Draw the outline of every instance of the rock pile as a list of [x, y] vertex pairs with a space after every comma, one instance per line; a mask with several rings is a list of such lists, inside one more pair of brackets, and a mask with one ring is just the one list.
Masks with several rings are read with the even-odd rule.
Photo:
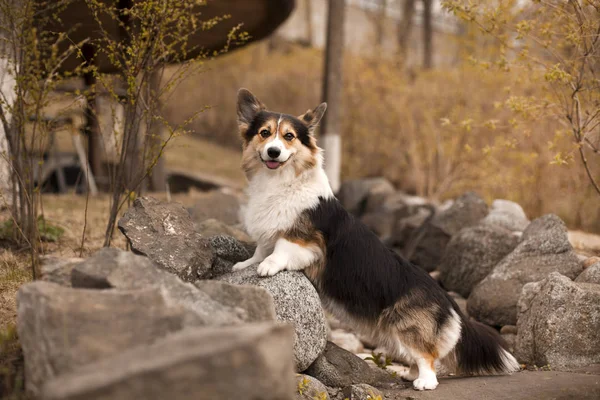
[[[212, 369], [205, 370], [192, 367], [194, 363], [216, 357], [223, 360], [222, 369], [237, 368], [233, 378], [239, 379], [238, 393], [254, 390], [250, 381], [243, 388], [244, 377], [275, 374], [280, 377], [279, 381], [262, 382], [261, 390], [274, 393], [273, 399], [285, 398], [277, 394], [289, 393], [293, 384], [294, 357], [292, 352], [294, 337], [293, 326], [276, 322], [274, 299], [266, 290], [255, 286], [232, 285], [224, 282], [199, 280], [194, 284], [186, 282], [146, 257], [115, 249], [103, 249], [87, 260], [61, 265], [70, 268], [70, 282], [57, 283], [40, 281], [24, 285], [18, 292], [18, 329], [26, 362], [26, 385], [29, 392], [42, 398], [79, 399], [100, 399], [161, 398], [185, 387], [193, 375], [198, 388], [204, 383], [213, 381], [216, 386], [228, 387], [232, 384], [227, 374], [217, 380]], [[152, 380], [165, 385], [153, 392]], [[244, 372], [239, 359], [247, 359], [249, 363]], [[194, 387], [189, 387], [190, 393], [176, 398], [192, 398]], [[169, 373], [165, 366], [181, 372], [181, 376]], [[58, 267], [45, 265], [44, 271], [56, 271]]]
[[[207, 212], [195, 223], [188, 211], [178, 204], [161, 202], [151, 198], [138, 198], [119, 222], [119, 227], [128, 240], [133, 252], [104, 248], [87, 259], [46, 259], [43, 268], [43, 280], [23, 286], [18, 295], [18, 328], [26, 362], [26, 385], [29, 393], [42, 399], [221, 398], [246, 398], [275, 399], [302, 398], [294, 384], [293, 371], [303, 372], [325, 355], [328, 333], [326, 319], [317, 293], [306, 277], [300, 272], [284, 272], [268, 278], [258, 278], [255, 267], [233, 272], [232, 265], [251, 256], [255, 247], [238, 228], [215, 219]], [[344, 351], [346, 361], [362, 367], [365, 377], [337, 383], [333, 377], [340, 371], [330, 370], [319, 375], [331, 386], [326, 386], [313, 377], [309, 378], [307, 394], [338, 397], [349, 384], [375, 383], [378, 371], [382, 382], [390, 383], [391, 375], [371, 367], [354, 354]], [[229, 233], [241, 232], [236, 238]]]
[[[385, 350], [323, 312], [317, 292], [301, 272], [283, 272], [268, 278], [257, 277], [256, 266], [233, 272], [231, 266], [252, 256], [255, 245], [239, 225], [238, 211], [242, 202], [236, 195], [219, 192], [206, 195], [192, 208], [148, 198], [138, 198], [119, 222], [119, 229], [127, 238], [133, 252], [103, 248], [88, 259], [45, 259], [42, 280], [23, 286], [18, 293], [18, 330], [25, 358], [27, 392], [42, 399], [162, 399], [221, 398], [366, 400], [375, 398], [391, 388], [409, 388], [394, 374], [407, 369], [385, 355]], [[600, 362], [600, 259], [576, 254], [571, 245], [566, 227], [556, 215], [545, 215], [530, 222], [519, 204], [497, 199], [490, 206], [473, 191], [443, 205], [400, 192], [382, 177], [344, 182], [339, 194], [341, 202], [396, 251], [431, 273], [469, 316], [498, 329], [521, 362], [538, 366], [549, 365], [554, 369], [572, 369]]]

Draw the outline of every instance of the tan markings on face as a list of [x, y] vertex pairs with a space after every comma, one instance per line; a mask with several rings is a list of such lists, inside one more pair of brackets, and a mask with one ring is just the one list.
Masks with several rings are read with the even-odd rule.
[[[257, 134], [254, 138], [258, 138], [260, 142], [264, 142], [272, 140], [274, 136], [274, 132], [276, 132], [277, 122], [277, 120], [271, 118], [268, 120], [258, 129]], [[263, 136], [263, 131], [267, 130], [270, 134], [266, 137]]]
[[296, 145], [298, 141], [297, 138], [297, 134], [294, 129], [292, 124], [289, 121], [283, 120], [279, 123], [278, 135], [281, 140], [286, 148], [291, 149]]

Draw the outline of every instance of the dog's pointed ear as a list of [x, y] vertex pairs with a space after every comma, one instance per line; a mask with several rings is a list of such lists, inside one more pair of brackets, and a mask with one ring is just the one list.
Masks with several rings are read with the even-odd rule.
[[241, 130], [246, 130], [256, 115], [262, 110], [266, 109], [265, 105], [258, 100], [250, 91], [242, 87], [238, 92], [237, 105], [237, 110], [238, 124]]
[[327, 108], [327, 103], [323, 102], [313, 110], [309, 110], [298, 118], [305, 122], [308, 127], [310, 134], [313, 134], [315, 130], [323, 116]]

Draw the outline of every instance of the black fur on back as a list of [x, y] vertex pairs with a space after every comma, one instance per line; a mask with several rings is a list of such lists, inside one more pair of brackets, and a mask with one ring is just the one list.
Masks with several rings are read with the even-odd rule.
[[393, 305], [404, 296], [417, 293], [422, 295], [410, 297], [410, 307], [425, 308], [434, 303], [440, 306], [436, 321], [440, 327], [450, 316], [451, 301], [444, 291], [425, 271], [405, 260], [383, 244], [376, 235], [367, 228], [363, 223], [347, 212], [336, 198], [321, 199], [318, 206], [308, 211], [310, 218], [316, 229], [323, 234], [326, 244], [326, 266], [318, 284], [320, 292], [342, 305], [351, 315], [372, 320], [377, 319], [383, 310]]
[[347, 212], [336, 198], [325, 199], [321, 198], [318, 207], [306, 211], [316, 229], [322, 233], [326, 243], [326, 265], [317, 285], [320, 292], [342, 306], [350, 315], [375, 321], [383, 311], [404, 297], [410, 299], [406, 307], [425, 308], [433, 304], [439, 305], [438, 312], [435, 318], [439, 330], [451, 315], [450, 308], [460, 316], [462, 329], [460, 338], [455, 348], [457, 367], [462, 373], [473, 374], [492, 374], [508, 372], [509, 368], [502, 356], [502, 350], [506, 347], [500, 336], [495, 330], [475, 321], [470, 321], [462, 313], [455, 301], [422, 269], [405, 260], [383, 244], [376, 235], [361, 222]]

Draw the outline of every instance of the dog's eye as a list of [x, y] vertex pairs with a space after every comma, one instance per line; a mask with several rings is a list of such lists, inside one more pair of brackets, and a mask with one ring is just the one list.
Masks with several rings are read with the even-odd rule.
[[260, 135], [264, 138], [266, 138], [270, 136], [270, 131], [266, 129], [263, 129], [260, 133]]
[[284, 138], [288, 141], [290, 141], [294, 139], [294, 135], [292, 133], [288, 133], [284, 135]]

